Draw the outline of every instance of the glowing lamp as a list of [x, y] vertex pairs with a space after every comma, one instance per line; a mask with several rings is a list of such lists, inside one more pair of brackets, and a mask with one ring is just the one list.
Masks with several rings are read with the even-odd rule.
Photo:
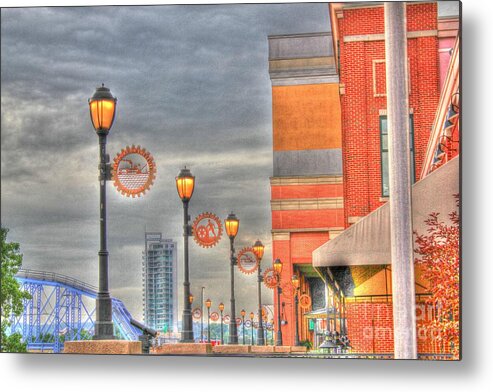
[[225, 224], [226, 232], [230, 239], [234, 239], [236, 236], [238, 232], [239, 226], [239, 221], [235, 214], [231, 212], [225, 220]]
[[273, 264], [274, 271], [278, 274], [281, 274], [282, 270], [282, 263], [280, 259], [276, 259]]
[[222, 312], [224, 309], [224, 304], [221, 302], [219, 305], [219, 310]]
[[191, 198], [194, 190], [195, 178], [191, 173], [186, 167], [180, 171], [179, 175], [175, 178], [176, 182], [177, 191], [180, 197], [183, 202], [188, 202]]
[[246, 312], [243, 308], [240, 313], [242, 317], [245, 317], [246, 313]]
[[297, 274], [294, 274], [292, 277], [292, 283], [294, 288], [298, 289], [300, 284], [300, 282], [299, 278]]
[[194, 297], [191, 293], [189, 296], [189, 303], [192, 304], [194, 299]]
[[253, 312], [251, 312], [250, 315], [249, 314], [251, 320], [253, 321], [253, 320], [255, 316]]
[[93, 96], [88, 100], [90, 109], [90, 113], [92, 124], [98, 134], [107, 134], [112, 126], [115, 116], [117, 99], [111, 93], [109, 89], [102, 84], [102, 86], [97, 88]]
[[254, 252], [258, 259], [259, 260], [261, 260], [263, 256], [264, 252], [264, 246], [260, 240], [257, 240], [254, 245], [253, 248]]
[[208, 309], [210, 309], [211, 305], [212, 305], [212, 301], [209, 299], [208, 298], [205, 302], [205, 304]]

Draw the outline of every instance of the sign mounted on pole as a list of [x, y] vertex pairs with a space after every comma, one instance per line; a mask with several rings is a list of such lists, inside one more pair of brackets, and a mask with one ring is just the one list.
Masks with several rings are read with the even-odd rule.
[[266, 287], [270, 289], [274, 289], [278, 284], [278, 280], [277, 275], [273, 268], [267, 268], [264, 272], [263, 277], [263, 281]]
[[214, 312], [210, 314], [210, 319], [214, 322], [215, 322], [219, 320], [219, 314], [216, 312]]
[[302, 294], [299, 298], [299, 304], [302, 309], [308, 309], [311, 305], [312, 301], [310, 296], [306, 294]]
[[198, 243], [197, 244], [205, 248], [209, 248], [215, 246], [219, 241], [222, 235], [223, 230], [221, 220], [213, 213], [206, 212], [198, 215], [194, 221], [192, 227], [194, 241]]
[[249, 247], [245, 247], [239, 251], [237, 257], [238, 267], [240, 271], [246, 274], [251, 274], [257, 270], [258, 266], [258, 260], [254, 252], [253, 248]]
[[125, 148], [114, 158], [114, 162], [112, 167], [113, 171], [113, 175], [114, 185], [120, 193], [128, 197], [139, 196], [149, 190], [155, 179], [156, 167], [153, 157], [149, 152], [139, 146], [132, 145]]
[[199, 308], [195, 308], [192, 313], [193, 318], [196, 319], [200, 319], [202, 315], [201, 309]]

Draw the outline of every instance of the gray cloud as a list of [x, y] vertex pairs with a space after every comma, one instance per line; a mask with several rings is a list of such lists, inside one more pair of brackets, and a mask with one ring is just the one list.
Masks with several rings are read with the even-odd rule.
[[[260, 5], [15, 8], [1, 10], [1, 132], [1, 189], [2, 225], [10, 228], [9, 239], [21, 243], [25, 267], [62, 273], [96, 285], [97, 281], [97, 253], [99, 245], [97, 164], [98, 156], [97, 138], [90, 124], [87, 99], [102, 81], [118, 96], [117, 118], [108, 138], [108, 150], [112, 156], [128, 144], [140, 144], [154, 155], [158, 168], [157, 179], [151, 191], [140, 199], [128, 199], [118, 194], [112, 185], [108, 183], [110, 272], [112, 293], [121, 298], [136, 317], [141, 318], [141, 255], [145, 228], [160, 231], [179, 243], [180, 276], [182, 272], [182, 208], [175, 189], [174, 178], [184, 164], [189, 165], [197, 179], [197, 187], [190, 206], [192, 218], [202, 211], [216, 212], [222, 219], [233, 209], [241, 220], [237, 250], [259, 238], [267, 245], [264, 266], [271, 262], [270, 235], [269, 177], [272, 173], [271, 89], [268, 73], [267, 35], [297, 33], [329, 30], [328, 4], [264, 4]], [[205, 250], [191, 242], [191, 289], [198, 297], [201, 286], [206, 286], [206, 294], [216, 304], [222, 301], [229, 306], [229, 288], [228, 245], [224, 239], [216, 248]], [[256, 306], [256, 278], [236, 272], [238, 309], [252, 311]], [[264, 302], [272, 302], [271, 292], [264, 288]]]

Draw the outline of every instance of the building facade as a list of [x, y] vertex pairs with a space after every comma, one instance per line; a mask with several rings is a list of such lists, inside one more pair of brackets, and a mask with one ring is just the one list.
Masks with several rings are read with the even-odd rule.
[[[314, 33], [294, 35], [269, 37], [269, 71], [272, 84], [273, 154], [273, 176], [270, 180], [271, 188], [271, 202], [273, 259], [281, 259], [283, 266], [281, 282], [282, 294], [279, 304], [274, 294], [275, 313], [281, 307], [283, 344], [294, 344], [295, 311], [291, 280], [293, 273], [301, 276], [301, 293], [324, 292], [324, 287], [317, 273], [311, 266], [311, 252], [344, 229], [341, 122], [341, 109], [339, 95], [339, 78], [337, 74], [332, 46], [332, 37], [330, 33]], [[316, 340], [317, 331], [307, 319], [299, 316], [300, 339]], [[323, 309], [326, 305], [324, 295], [317, 295], [313, 307]], [[279, 330], [276, 317], [275, 331]]]
[[145, 232], [145, 250], [143, 254], [143, 302], [144, 324], [160, 332], [177, 332], [178, 312], [177, 283], [177, 243], [170, 239], [164, 239], [161, 233]]
[[[273, 258], [280, 258], [284, 265], [281, 281], [283, 292], [279, 305], [274, 294], [275, 307], [281, 306], [283, 317], [283, 344], [293, 344], [295, 313], [299, 313], [301, 338], [311, 340], [316, 348], [325, 329], [348, 335], [356, 352], [393, 352], [392, 304], [392, 272], [388, 255], [365, 258], [364, 254], [357, 263], [347, 262], [341, 252], [341, 259], [334, 262], [335, 255], [327, 255], [328, 244], [342, 233], [341, 244], [348, 238], [370, 228], [371, 242], [378, 245], [387, 241], [382, 232], [363, 221], [369, 216], [383, 220], [387, 212], [380, 208], [387, 203], [389, 194], [386, 95], [386, 76], [383, 3], [330, 3], [329, 10], [332, 33], [322, 33], [269, 37], [269, 70], [272, 83], [274, 175], [271, 179]], [[411, 175], [410, 181], [414, 183], [432, 170], [458, 154], [458, 45], [456, 40], [459, 27], [458, 15], [439, 19], [437, 2], [407, 3], [407, 38]], [[433, 313], [425, 304], [428, 289], [420, 270], [415, 270], [418, 311], [418, 328], [427, 322]], [[289, 284], [293, 273], [302, 275], [300, 293], [311, 296], [311, 306], [294, 309], [293, 292]], [[429, 339], [420, 339], [419, 352], [439, 352]], [[344, 232], [354, 225], [358, 225], [349, 234]], [[322, 254], [323, 263], [316, 260]]]

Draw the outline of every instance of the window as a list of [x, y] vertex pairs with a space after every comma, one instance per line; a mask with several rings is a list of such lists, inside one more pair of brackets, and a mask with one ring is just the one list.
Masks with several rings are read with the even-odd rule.
[[[382, 197], [389, 197], [389, 178], [388, 145], [388, 137], [387, 116], [380, 116], [380, 127], [381, 149], [381, 171]], [[410, 176], [411, 183], [415, 183], [415, 169], [414, 146], [414, 133], [413, 116], [411, 113], [409, 117], [410, 145]]]

